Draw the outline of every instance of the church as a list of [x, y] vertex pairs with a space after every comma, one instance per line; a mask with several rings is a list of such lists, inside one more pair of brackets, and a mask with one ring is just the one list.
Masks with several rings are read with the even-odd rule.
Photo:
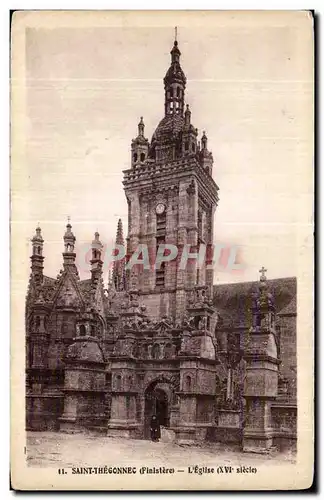
[[[297, 436], [296, 277], [267, 280], [265, 267], [261, 268], [259, 281], [214, 286], [211, 251], [207, 251], [204, 263], [193, 257], [203, 245], [207, 250], [213, 246], [214, 215], [217, 208], [219, 188], [213, 177], [213, 158], [206, 133], [200, 134], [193, 124], [189, 107], [185, 102], [186, 76], [181, 66], [179, 45], [176, 39], [171, 52], [171, 62], [164, 78], [164, 114], [150, 140], [146, 137], [143, 119], [138, 123], [138, 133], [131, 143], [130, 168], [124, 171], [123, 183], [128, 209], [128, 237], [124, 238], [122, 223], [118, 221], [116, 245], [126, 248], [124, 257], [115, 261], [107, 290], [103, 281], [103, 245], [97, 231], [91, 244], [90, 278], [81, 281], [76, 263], [75, 237], [69, 220], [63, 235], [62, 268], [56, 278], [43, 274], [46, 246], [40, 226], [32, 239], [31, 270], [26, 302], [26, 429], [35, 431], [94, 432], [113, 437], [149, 439], [149, 420], [155, 412], [161, 425], [173, 431], [175, 442], [185, 444], [208, 441], [240, 444], [243, 451], [266, 452], [273, 447], [295, 449]], [[178, 251], [176, 258], [152, 264], [152, 256], [172, 244]], [[152, 265], [128, 265], [139, 248], [146, 248]], [[185, 267], [179, 263], [186, 251], [188, 256]]]

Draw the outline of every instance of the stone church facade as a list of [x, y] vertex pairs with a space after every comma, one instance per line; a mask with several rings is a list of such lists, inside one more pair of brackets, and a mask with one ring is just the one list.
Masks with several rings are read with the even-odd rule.
[[[96, 232], [91, 246], [90, 279], [80, 280], [76, 264], [75, 237], [69, 222], [63, 237], [63, 267], [55, 279], [43, 274], [44, 242], [39, 226], [32, 240], [31, 271], [26, 303], [26, 429], [74, 432], [89, 429], [111, 436], [148, 438], [148, 422], [154, 412], [162, 425], [174, 431], [175, 440], [180, 443], [209, 440], [241, 443], [243, 450], [263, 452], [274, 446], [294, 446], [296, 439], [296, 282], [294, 278], [267, 280], [264, 267], [259, 282], [213, 286], [212, 254], [214, 215], [218, 201], [218, 187], [213, 178], [213, 160], [205, 132], [198, 141], [198, 129], [193, 126], [189, 106], [185, 104], [186, 77], [181, 67], [179, 46], [175, 40], [171, 53], [171, 64], [164, 78], [165, 99], [164, 114], [150, 141], [146, 138], [142, 117], [138, 126], [138, 134], [131, 144], [131, 167], [124, 172], [123, 182], [128, 208], [128, 234], [125, 242], [121, 221], [118, 222], [116, 244], [127, 247], [126, 257], [115, 261], [108, 289], [103, 285], [103, 246]], [[169, 245], [174, 245], [178, 250], [177, 258], [157, 264], [156, 256]], [[149, 266], [128, 264], [136, 253], [141, 254], [148, 248]], [[203, 244], [207, 247], [206, 258], [201, 266], [193, 256]], [[184, 267], [179, 264], [185, 254], [188, 258]]]

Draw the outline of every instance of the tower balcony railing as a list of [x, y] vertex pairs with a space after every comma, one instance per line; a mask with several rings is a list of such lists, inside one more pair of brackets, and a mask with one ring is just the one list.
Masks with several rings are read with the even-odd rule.
[[181, 159], [182, 160], [174, 161], [171, 163], [165, 163], [161, 162], [152, 164], [140, 165], [136, 165], [135, 168], [124, 171], [124, 183], [131, 181], [138, 180], [147, 176], [156, 175], [160, 173], [166, 174], [169, 173], [178, 172], [180, 167], [186, 170], [191, 169], [193, 165], [188, 163]]
[[[151, 178], [161, 174], [165, 175], [168, 174], [179, 173], [179, 167], [181, 167], [181, 172], [183, 172], [194, 169], [197, 171], [202, 179], [205, 186], [212, 185], [212, 190], [218, 191], [219, 188], [211, 176], [204, 169], [196, 158], [191, 158], [190, 160], [181, 158], [170, 163], [156, 162], [152, 163], [148, 162], [144, 164], [138, 164], [133, 168], [123, 171], [124, 175], [123, 185], [124, 185], [129, 183]], [[218, 197], [216, 193], [216, 201], [218, 201]]]

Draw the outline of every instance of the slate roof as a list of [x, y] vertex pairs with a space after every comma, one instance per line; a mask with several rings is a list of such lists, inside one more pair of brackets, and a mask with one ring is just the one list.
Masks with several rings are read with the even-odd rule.
[[92, 283], [91, 279], [80, 280], [79, 285], [80, 291], [85, 304], [90, 307], [94, 307], [94, 291], [92, 287]]
[[280, 316], [297, 314], [297, 304], [296, 297], [295, 295], [286, 307], [285, 307], [278, 313]]
[[183, 129], [184, 125], [184, 118], [180, 115], [175, 114], [173, 115], [166, 115], [159, 123], [152, 137], [152, 141], [158, 141], [167, 137], [171, 134], [177, 135]]
[[[250, 318], [250, 310], [252, 303], [252, 292], [258, 290], [259, 281], [243, 282], [226, 284], [214, 285], [214, 304], [225, 323], [242, 327], [248, 323]], [[277, 315], [287, 314], [287, 310], [296, 312], [296, 291], [297, 285], [295, 277], [289, 277], [270, 280], [267, 280], [268, 290], [273, 294]]]
[[51, 302], [54, 296], [56, 289], [58, 285], [58, 281], [54, 278], [46, 276], [44, 276], [43, 279], [42, 293], [43, 297], [46, 302]]
[[51, 277], [45, 276], [43, 278], [43, 286], [52, 286], [56, 284], [56, 279]]
[[86, 292], [91, 291], [91, 279], [86, 279], [84, 280], [80, 280], [79, 284], [81, 291], [82, 293], [82, 291]]
[[179, 81], [185, 84], [187, 80], [179, 62], [173, 62], [167, 71], [165, 76], [164, 79], [164, 84], [166, 85], [169, 83], [176, 82], [174, 81]]

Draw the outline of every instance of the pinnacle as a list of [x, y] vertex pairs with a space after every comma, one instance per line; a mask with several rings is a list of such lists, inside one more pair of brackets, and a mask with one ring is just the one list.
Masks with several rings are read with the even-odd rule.
[[120, 218], [118, 221], [117, 227], [116, 240], [116, 244], [123, 245], [124, 245], [124, 241], [123, 230], [122, 220]]

